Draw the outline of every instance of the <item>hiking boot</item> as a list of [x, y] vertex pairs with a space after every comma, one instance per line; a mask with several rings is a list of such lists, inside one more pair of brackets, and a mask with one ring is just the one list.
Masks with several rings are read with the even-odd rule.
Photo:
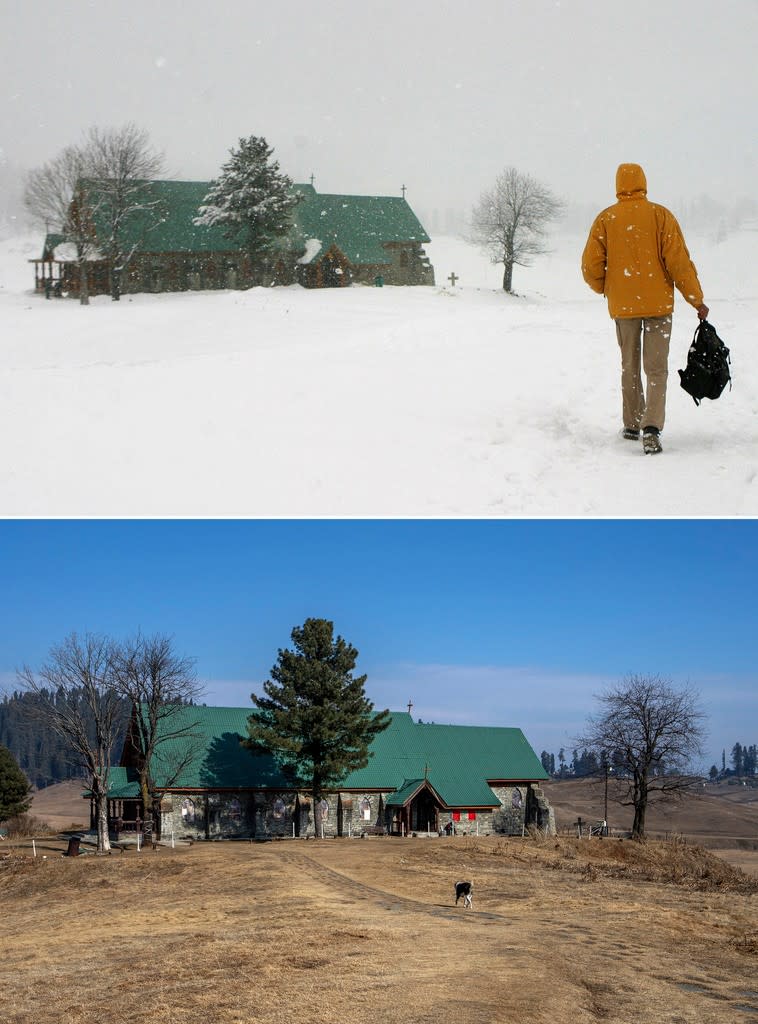
[[643, 450], [645, 454], [652, 454], [661, 453], [663, 449], [660, 441], [659, 432], [653, 429], [646, 429], [643, 433]]
[[639, 429], [635, 428], [628, 427], [624, 427], [622, 431], [622, 438], [635, 441], [639, 440], [640, 433]]

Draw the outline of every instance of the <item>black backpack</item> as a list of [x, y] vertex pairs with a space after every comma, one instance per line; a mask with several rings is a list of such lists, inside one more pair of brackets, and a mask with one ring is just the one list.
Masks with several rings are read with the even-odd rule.
[[721, 394], [727, 383], [731, 383], [729, 350], [719, 337], [714, 327], [706, 320], [702, 320], [697, 328], [688, 352], [686, 368], [679, 371], [681, 387], [692, 397], [697, 406], [704, 397], [715, 401]]

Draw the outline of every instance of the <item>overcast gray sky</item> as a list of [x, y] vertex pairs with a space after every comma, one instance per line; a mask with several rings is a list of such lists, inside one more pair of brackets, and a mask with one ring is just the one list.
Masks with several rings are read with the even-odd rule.
[[758, 171], [758, 134], [756, 130], [758, 13], [757, 0], [605, 0], [426, 0], [386, 0], [382, 3], [236, 0], [68, 0], [64, 2], [0, 0], [1, 147], [6, 161], [27, 168], [43, 163], [93, 124], [103, 127], [136, 121], [165, 153], [170, 176], [200, 179], [212, 178], [240, 136], [265, 135], [287, 173], [301, 182], [314, 173], [320, 191], [397, 194], [405, 182], [411, 203], [423, 209], [468, 209], [502, 169], [511, 164], [544, 180], [567, 199], [604, 205], [612, 201], [614, 168], [622, 161], [641, 162], [648, 174], [650, 197], [668, 205], [703, 194], [727, 201], [753, 194]]

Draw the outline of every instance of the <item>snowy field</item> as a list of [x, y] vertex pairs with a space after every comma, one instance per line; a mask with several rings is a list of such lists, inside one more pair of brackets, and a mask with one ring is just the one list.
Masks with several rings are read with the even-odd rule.
[[[555, 236], [553, 253], [513, 276], [518, 298], [500, 292], [500, 274], [476, 250], [456, 239], [438, 239], [427, 248], [437, 274], [436, 288], [274, 289], [95, 299], [88, 309], [71, 300], [45, 300], [32, 293], [33, 269], [25, 260], [41, 251], [41, 236], [0, 241], [0, 342], [2, 353], [0, 404], [0, 516], [574, 517], [755, 516], [758, 512], [758, 232], [743, 230], [720, 242], [687, 233], [714, 324], [732, 352], [733, 390], [697, 408], [677, 382], [698, 319], [678, 296], [671, 350], [668, 404], [663, 456], [644, 457], [639, 444], [620, 440], [619, 355], [605, 303], [586, 288], [577, 269], [585, 236]], [[461, 278], [454, 290], [446, 279], [452, 270]]]

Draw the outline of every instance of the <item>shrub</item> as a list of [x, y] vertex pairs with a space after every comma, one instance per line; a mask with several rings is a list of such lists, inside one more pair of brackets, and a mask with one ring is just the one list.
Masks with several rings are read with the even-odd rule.
[[22, 838], [43, 835], [49, 835], [52, 831], [48, 825], [40, 819], [27, 813], [23, 813], [14, 816], [5, 822], [9, 838]]

